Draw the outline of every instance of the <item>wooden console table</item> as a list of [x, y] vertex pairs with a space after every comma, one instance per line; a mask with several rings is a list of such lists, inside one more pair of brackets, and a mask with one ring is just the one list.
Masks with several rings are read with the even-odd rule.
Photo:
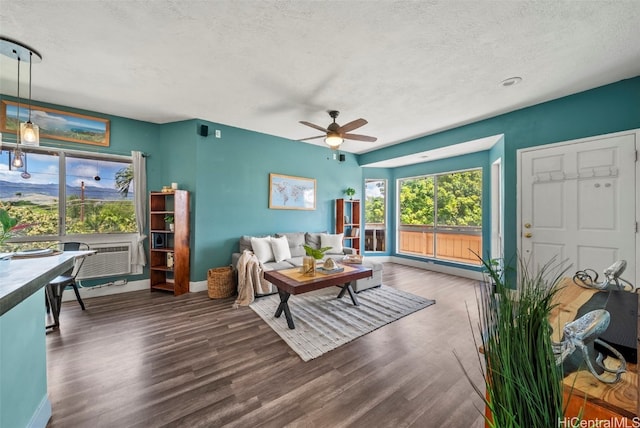
[[[568, 402], [566, 417], [576, 416], [584, 406], [583, 420], [606, 420], [627, 418], [630, 424], [634, 417], [640, 415], [638, 375], [638, 365], [627, 361], [627, 372], [623, 374], [621, 380], [614, 384], [606, 384], [599, 381], [586, 369], [567, 375], [564, 380], [565, 388], [565, 398]], [[556, 296], [556, 301], [558, 305], [551, 314], [550, 322], [554, 330], [553, 341], [559, 341], [562, 333], [561, 327], [575, 319], [578, 310], [598, 291], [579, 287], [570, 279], [564, 279], [561, 284], [561, 289]], [[617, 367], [617, 360], [609, 356], [604, 360], [608, 367]]]

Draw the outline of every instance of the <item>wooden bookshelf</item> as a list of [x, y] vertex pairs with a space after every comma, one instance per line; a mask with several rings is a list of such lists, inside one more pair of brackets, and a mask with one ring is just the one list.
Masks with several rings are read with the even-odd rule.
[[[151, 290], [159, 290], [173, 292], [174, 296], [189, 292], [190, 271], [190, 196], [187, 190], [175, 190], [171, 192], [164, 192], [152, 191], [149, 196], [150, 222], [150, 243], [149, 247], [150, 283]], [[174, 216], [174, 231], [170, 230], [165, 220], [167, 215]]]
[[362, 231], [361, 227], [360, 208], [360, 200], [354, 200], [341, 198], [336, 200], [336, 233], [344, 233], [343, 244], [346, 247], [354, 248], [358, 254], [360, 251], [360, 244]]

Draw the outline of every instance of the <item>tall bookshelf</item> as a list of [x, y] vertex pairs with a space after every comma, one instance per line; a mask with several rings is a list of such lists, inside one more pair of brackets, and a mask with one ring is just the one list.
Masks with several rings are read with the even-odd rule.
[[360, 251], [360, 234], [362, 233], [360, 217], [360, 200], [354, 200], [341, 198], [336, 200], [336, 233], [344, 233], [343, 245], [346, 247], [354, 248], [358, 254]]
[[[149, 198], [150, 222], [150, 243], [149, 247], [150, 283], [151, 290], [159, 290], [172, 292], [176, 296], [189, 291], [190, 266], [190, 196], [187, 190], [174, 190], [170, 192], [151, 191]], [[169, 226], [165, 220], [166, 216], [174, 216], [174, 230], [170, 230]]]

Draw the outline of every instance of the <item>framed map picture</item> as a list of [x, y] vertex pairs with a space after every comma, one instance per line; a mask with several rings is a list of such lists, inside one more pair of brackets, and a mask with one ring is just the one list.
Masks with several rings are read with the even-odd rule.
[[269, 183], [270, 187], [269, 194], [269, 209], [275, 209], [308, 210], [316, 210], [316, 180], [314, 179], [270, 173], [269, 178]]
[[[110, 136], [110, 120], [31, 105], [31, 121], [40, 127], [40, 137], [46, 139], [52, 139], [77, 143], [89, 144], [108, 147]], [[16, 103], [3, 100], [1, 104], [0, 117], [0, 132], [15, 133], [19, 123], [27, 121], [29, 116], [29, 108], [22, 103], [20, 110], [20, 117], [18, 118], [18, 107]]]

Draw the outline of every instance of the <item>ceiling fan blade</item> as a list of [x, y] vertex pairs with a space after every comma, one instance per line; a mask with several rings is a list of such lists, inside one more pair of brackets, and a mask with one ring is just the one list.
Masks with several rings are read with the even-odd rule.
[[305, 138], [300, 139], [297, 141], [304, 141], [312, 139], [322, 138], [326, 138], [326, 135], [319, 135], [321, 136], [317, 136]]
[[311, 123], [306, 121], [300, 121], [301, 124], [308, 126], [326, 133], [328, 131], [327, 129], [317, 125]]
[[360, 118], [341, 126], [339, 132], [342, 133], [346, 133], [361, 127], [367, 124], [368, 122], [364, 119]]
[[353, 140], [364, 141], [369, 142], [373, 142], [378, 141], [376, 137], [369, 136], [356, 134], [345, 134], [344, 133], [343, 138]]

